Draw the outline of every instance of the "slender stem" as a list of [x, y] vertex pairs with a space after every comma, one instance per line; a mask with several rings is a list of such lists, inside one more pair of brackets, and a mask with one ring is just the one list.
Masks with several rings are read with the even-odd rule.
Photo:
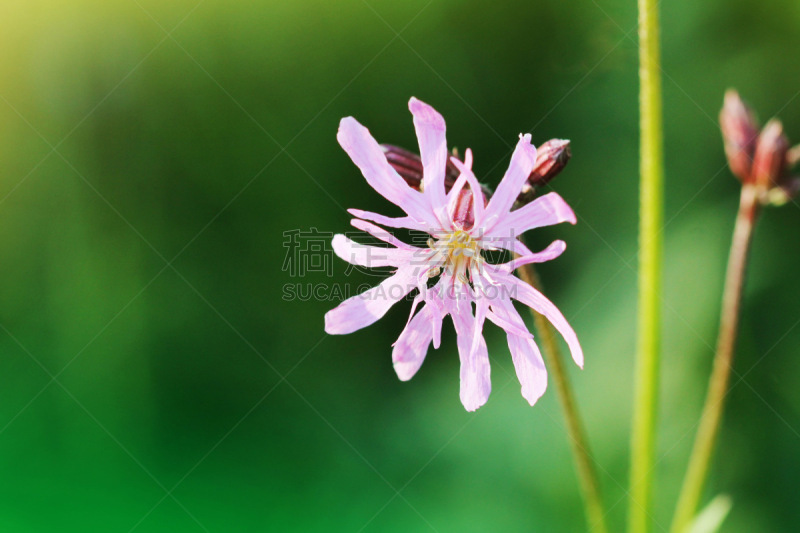
[[638, 339], [635, 378], [635, 394], [632, 435], [632, 450], [630, 476], [629, 530], [633, 533], [645, 533], [650, 529], [652, 504], [655, 439], [655, 426], [657, 416], [661, 325], [660, 306], [662, 250], [661, 230], [663, 218], [663, 141], [658, 9], [656, 0], [638, 0], [639, 14], [640, 107], [640, 229]]
[[[587, 438], [563, 362], [558, 343], [552, 325], [544, 316], [532, 311], [539, 341], [550, 377], [555, 384], [558, 396], [563, 408], [573, 455], [582, 491], [586, 512], [586, 519], [591, 533], [607, 533], [606, 514], [602, 501], [597, 474], [591, 454]], [[527, 264], [518, 269], [521, 279], [541, 291], [541, 282], [532, 264]]]
[[754, 226], [758, 213], [757, 188], [746, 184], [742, 190], [738, 215], [736, 220], [723, 295], [720, 327], [716, 353], [699, 427], [690, 458], [689, 464], [677, 505], [671, 529], [672, 533], [683, 533], [695, 516], [705, 483], [719, 430], [729, 383], [737, 334], [741, 300], [747, 262]]

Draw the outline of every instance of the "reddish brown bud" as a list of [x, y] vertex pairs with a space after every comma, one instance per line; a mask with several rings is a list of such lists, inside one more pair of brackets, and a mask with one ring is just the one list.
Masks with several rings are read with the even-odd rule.
[[[423, 166], [420, 156], [405, 149], [392, 145], [382, 144], [381, 147], [389, 163], [402, 178], [414, 189], [420, 190], [423, 178]], [[461, 173], [448, 157], [445, 172], [445, 191], [448, 193]], [[489, 198], [492, 192], [486, 187], [482, 185], [482, 191], [485, 198]], [[453, 156], [459, 159], [458, 153], [454, 148]]]
[[755, 152], [758, 135], [758, 123], [753, 113], [742, 100], [737, 91], [731, 89], [726, 92], [723, 106], [720, 116], [720, 121], [726, 154], [731, 171], [744, 182], [750, 179], [752, 162]]
[[760, 204], [784, 204], [800, 192], [800, 178], [789, 176], [790, 169], [800, 161], [800, 145], [790, 149], [790, 142], [784, 133], [782, 123], [776, 119], [771, 119], [756, 137], [758, 125], [753, 115], [734, 90], [729, 90], [725, 96], [725, 101], [720, 117], [726, 153], [730, 168], [746, 186], [755, 187]]
[[[419, 190], [423, 179], [423, 166], [420, 156], [405, 149], [392, 145], [382, 144], [381, 147], [389, 163], [408, 184], [413, 188]], [[448, 159], [446, 164], [445, 181], [445, 187], [447, 191], [451, 188], [460, 173], [453, 163]]]
[[423, 168], [421, 159], [418, 155], [399, 147], [385, 144], [381, 145], [388, 162], [409, 185], [415, 189], [419, 189], [423, 175]]
[[783, 132], [783, 126], [779, 120], [773, 119], [763, 129], [758, 139], [751, 174], [751, 181], [768, 189], [782, 185], [787, 168], [787, 154], [789, 150], [789, 142]]
[[517, 201], [520, 206], [528, 203], [534, 199], [538, 191], [557, 175], [561, 172], [571, 158], [570, 141], [561, 139], [551, 139], [540, 145], [537, 150], [537, 157], [535, 166], [523, 187]]
[[570, 141], [561, 139], [552, 139], [547, 141], [538, 147], [537, 152], [536, 166], [529, 176], [527, 185], [535, 187], [540, 187], [546, 184], [558, 174], [561, 172], [571, 158]]

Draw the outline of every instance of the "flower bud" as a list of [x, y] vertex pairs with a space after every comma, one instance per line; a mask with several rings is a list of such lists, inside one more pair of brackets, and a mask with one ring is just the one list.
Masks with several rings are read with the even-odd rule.
[[533, 200], [539, 190], [557, 175], [561, 172], [571, 158], [570, 141], [562, 139], [550, 139], [538, 147], [535, 166], [524, 185], [517, 200], [519, 205], [524, 205]]
[[389, 163], [408, 184], [410, 186], [418, 190], [422, 181], [423, 175], [423, 168], [420, 156], [402, 148], [384, 143], [381, 147]]
[[537, 156], [536, 165], [528, 179], [528, 184], [534, 187], [540, 187], [546, 184], [558, 174], [561, 172], [571, 158], [570, 141], [561, 139], [551, 139], [540, 145], [537, 151]]
[[726, 154], [731, 171], [744, 182], [749, 181], [751, 174], [751, 165], [755, 152], [758, 135], [758, 124], [753, 113], [746, 105], [735, 90], [731, 89], [726, 91], [723, 108], [720, 114], [720, 121]]
[[783, 127], [780, 121], [773, 119], [763, 129], [758, 139], [751, 174], [751, 181], [768, 189], [782, 185], [787, 169], [787, 156], [789, 149], [789, 142], [783, 132]]
[[[414, 189], [419, 190], [423, 179], [423, 166], [420, 156], [403, 148], [396, 146], [382, 143], [381, 147], [389, 163], [402, 178]], [[459, 175], [459, 171], [448, 157], [446, 165], [445, 178], [445, 186], [447, 192], [452, 186]]]
[[[396, 146], [382, 143], [381, 147], [388, 162], [394, 169], [406, 182], [411, 187], [417, 190], [421, 190], [423, 179], [423, 168], [422, 161], [420, 156], [403, 148]], [[448, 156], [445, 169], [445, 191], [448, 193], [460, 175], [460, 172]], [[484, 186], [482, 188], [485, 199], [491, 196], [491, 191]], [[460, 159], [458, 153], [454, 148], [453, 156]]]

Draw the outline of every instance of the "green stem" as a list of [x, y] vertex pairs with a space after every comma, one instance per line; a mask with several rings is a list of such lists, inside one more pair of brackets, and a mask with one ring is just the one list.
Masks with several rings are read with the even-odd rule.
[[661, 230], [663, 218], [663, 140], [658, 11], [656, 0], [639, 0], [640, 118], [640, 236], [638, 338], [635, 378], [635, 394], [632, 435], [632, 450], [630, 476], [629, 530], [633, 533], [646, 533], [651, 526], [655, 437], [655, 427], [657, 415], [660, 348], [660, 308], [662, 245]]
[[742, 190], [739, 209], [734, 231], [723, 296], [720, 326], [717, 348], [707, 394], [689, 464], [677, 505], [671, 529], [672, 533], [683, 533], [694, 517], [703, 491], [720, 426], [730, 377], [737, 333], [741, 300], [747, 262], [754, 226], [758, 212], [758, 190], [753, 186], [745, 185]]
[[[534, 321], [538, 335], [538, 343], [542, 350], [549, 376], [555, 384], [556, 391], [563, 408], [573, 455], [582, 491], [583, 498], [586, 509], [586, 518], [590, 533], [607, 533], [606, 514], [602, 501], [598, 479], [588, 442], [563, 362], [558, 342], [551, 324], [544, 316], [532, 311]], [[541, 283], [533, 265], [527, 264], [518, 269], [521, 279], [541, 291]]]

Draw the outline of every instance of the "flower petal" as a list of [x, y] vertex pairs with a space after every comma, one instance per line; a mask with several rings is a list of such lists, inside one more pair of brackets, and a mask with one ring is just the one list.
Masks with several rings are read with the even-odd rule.
[[347, 334], [370, 325], [382, 317], [392, 305], [406, 296], [417, 284], [416, 267], [410, 265], [399, 268], [395, 274], [386, 279], [377, 286], [362, 293], [346, 300], [325, 315], [325, 331], [330, 334]]
[[415, 219], [409, 216], [401, 217], [389, 217], [376, 213], [352, 208], [347, 211], [353, 216], [380, 224], [386, 226], [394, 228], [403, 228], [423, 231], [427, 231], [430, 226], [426, 223]]
[[[444, 205], [445, 191], [444, 181], [447, 160], [446, 129], [445, 122], [442, 116], [429, 105], [413, 97], [409, 100], [409, 109], [413, 115], [413, 120], [418, 140], [423, 167], [423, 191], [428, 198], [432, 207], [436, 210]], [[436, 214], [440, 219], [440, 223], [444, 223], [443, 212]]]
[[394, 345], [392, 356], [394, 368], [400, 380], [406, 381], [412, 378], [418, 370], [423, 362], [430, 344], [433, 339], [436, 329], [437, 320], [440, 328], [442, 318], [431, 305], [425, 305], [421, 311], [415, 315], [407, 325]]
[[532, 202], [501, 217], [485, 234], [484, 238], [490, 241], [509, 239], [516, 239], [526, 231], [537, 228], [565, 222], [576, 223], [575, 214], [568, 204], [554, 191], [536, 199]]
[[556, 240], [541, 252], [535, 253], [531, 253], [518, 257], [511, 261], [497, 266], [503, 269], [507, 272], [511, 272], [523, 265], [531, 263], [540, 263], [552, 260], [560, 256], [566, 248], [566, 243], [561, 240]]
[[339, 143], [362, 172], [369, 185], [388, 200], [402, 208], [406, 213], [415, 219], [430, 222], [433, 214], [425, 201], [423, 195], [409, 186], [388, 162], [380, 146], [367, 129], [352, 117], [346, 117], [341, 120], [337, 136]]
[[[536, 149], [530, 142], [531, 134], [520, 135], [520, 139], [511, 158], [509, 167], [487, 206], [485, 216], [488, 224], [492, 224], [494, 220], [499, 220], [505, 217], [511, 209], [523, 186], [536, 164]], [[487, 227], [487, 234], [492, 228]]]
[[473, 323], [473, 333], [472, 344], [470, 348], [471, 352], [476, 351], [482, 338], [482, 332], [484, 323], [489, 310], [489, 302], [485, 299], [480, 298], [476, 299], [475, 316]]
[[481, 239], [481, 245], [483, 249], [490, 250], [496, 250], [503, 249], [508, 250], [519, 256], [528, 256], [534, 254], [521, 241], [515, 238], [503, 237], [496, 237], [488, 239]]
[[[460, 378], [460, 398], [467, 411], [474, 411], [483, 405], [488, 399], [491, 390], [489, 358], [486, 343], [481, 334], [479, 340], [473, 351], [473, 343], [475, 322], [469, 302], [453, 299], [445, 301], [449, 304], [449, 312], [453, 320], [457, 335], [457, 344], [461, 363]], [[462, 290], [461, 297], [465, 299], [466, 295]]]
[[[472, 192], [474, 217], [474, 228], [480, 228], [483, 222], [485, 209], [483, 189], [471, 169], [472, 159], [472, 155], [471, 150], [467, 149], [466, 156], [466, 161], [463, 163], [456, 158], [450, 158], [461, 173], [458, 179], [464, 178], [469, 185]], [[450, 204], [454, 204], [455, 200], [457, 196], [453, 194], [454, 187], [449, 194]], [[452, 205], [449, 210], [452, 214]]]
[[[444, 290], [444, 284], [448, 275], [444, 274], [436, 285], [426, 292], [426, 306], [430, 306], [434, 307], [435, 313], [443, 319], [447, 314], [445, 302], [443, 301], [442, 294]], [[435, 349], [439, 348], [441, 340], [441, 336], [442, 320], [437, 320], [433, 322], [433, 345]]]
[[380, 267], [391, 266], [397, 267], [409, 263], [414, 252], [413, 250], [376, 246], [372, 246], [358, 243], [341, 234], [336, 234], [332, 241], [332, 247], [337, 256], [346, 261], [352, 264], [374, 268]]
[[511, 297], [530, 307], [547, 318], [565, 339], [571, 352], [573, 359], [578, 366], [583, 368], [584, 358], [580, 344], [574, 331], [560, 311], [549, 300], [533, 287], [512, 275], [495, 268], [493, 272], [494, 277], [509, 288]]
[[472, 342], [471, 328], [463, 324], [462, 329], [463, 333], [459, 333], [457, 342], [461, 364], [460, 375], [460, 398], [462, 403], [467, 411], [475, 411], [486, 403], [491, 392], [490, 369], [487, 346], [482, 336], [476, 350], [471, 350]]
[[351, 225], [365, 232], [382, 241], [401, 249], [414, 249], [416, 248], [399, 240], [386, 230], [365, 220], [357, 219], [351, 219]]
[[523, 323], [523, 329], [509, 322], [491, 310], [487, 314], [487, 318], [496, 325], [505, 331], [509, 334], [513, 334], [520, 337], [533, 339], [533, 335], [526, 329]]
[[[544, 393], [547, 386], [547, 374], [541, 354], [537, 346], [531, 337], [524, 337], [517, 335], [512, 331], [507, 330], [507, 341], [517, 375], [521, 385], [521, 393], [532, 407]], [[504, 320], [514, 325], [515, 329], [523, 329], [528, 332], [524, 322], [510, 300], [499, 298], [492, 302], [492, 310]]]

